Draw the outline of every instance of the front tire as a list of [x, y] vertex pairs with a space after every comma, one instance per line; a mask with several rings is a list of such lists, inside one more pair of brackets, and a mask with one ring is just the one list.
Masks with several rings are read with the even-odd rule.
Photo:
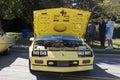
[[29, 70], [32, 74], [31, 65], [30, 59], [29, 58]]
[[9, 48], [7, 49], [1, 53], [4, 55], [8, 55], [9, 53]]
[[31, 74], [32, 72], [32, 75], [35, 71], [31, 69], [31, 62], [29, 58], [29, 70]]

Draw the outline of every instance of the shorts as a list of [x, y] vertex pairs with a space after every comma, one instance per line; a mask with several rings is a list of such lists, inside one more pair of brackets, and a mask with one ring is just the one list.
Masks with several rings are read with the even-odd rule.
[[95, 35], [93, 34], [89, 34], [89, 38], [93, 40], [95, 39]]
[[107, 40], [111, 40], [113, 36], [113, 34], [106, 34], [106, 38]]

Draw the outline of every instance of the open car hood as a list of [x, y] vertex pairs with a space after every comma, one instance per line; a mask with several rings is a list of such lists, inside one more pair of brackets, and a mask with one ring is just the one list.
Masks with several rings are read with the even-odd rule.
[[91, 12], [87, 11], [79, 10], [75, 9], [63, 8], [52, 8], [54, 9], [50, 9], [38, 10], [34, 11], [34, 35], [35, 39], [37, 37], [51, 35], [64, 35], [75, 36], [80, 38], [84, 38], [85, 33], [86, 35], [86, 30], [89, 18], [91, 14]]

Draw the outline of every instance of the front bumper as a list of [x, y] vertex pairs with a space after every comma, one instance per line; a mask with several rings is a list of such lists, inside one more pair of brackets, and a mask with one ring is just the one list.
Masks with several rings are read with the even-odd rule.
[[[30, 66], [31, 70], [42, 71], [57, 72], [72, 72], [81, 71], [92, 70], [93, 68], [93, 58], [92, 57], [90, 58], [83, 58], [77, 59], [79, 58], [75, 59], [47, 59], [43, 58], [43, 59], [33, 57], [29, 59], [31, 60], [30, 61], [31, 65], [30, 63], [31, 67]], [[49, 61], [53, 60], [51, 61], [69, 61], [67, 60], [72, 61], [76, 61], [76, 60], [80, 63], [78, 65], [74, 66], [61, 66], [63, 67], [59, 66], [61, 67], [57, 66], [48, 66], [47, 61], [51, 60]], [[41, 64], [35, 63], [35, 60], [40, 60], [44, 62]], [[90, 60], [90, 62], [88, 63], [84, 63], [86, 64], [82, 63], [85, 61], [83, 60]]]
[[44, 71], [57, 72], [72, 72], [81, 71], [92, 70], [93, 69], [93, 65], [86, 65], [82, 66], [70, 67], [54, 67], [46, 66], [32, 65], [31, 71], [32, 70], [40, 71]]

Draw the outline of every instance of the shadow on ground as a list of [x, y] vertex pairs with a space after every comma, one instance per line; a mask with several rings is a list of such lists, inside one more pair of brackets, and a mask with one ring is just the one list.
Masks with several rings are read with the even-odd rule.
[[[6, 67], [10, 67], [10, 65], [14, 62], [16, 62], [14, 61], [18, 58], [21, 58], [28, 59], [28, 56], [24, 55], [26, 53], [20, 53], [22, 52], [17, 53], [13, 52], [9, 52], [9, 54], [7, 55], [0, 55], [0, 70], [4, 69]], [[17, 54], [22, 54], [20, 55]]]
[[[120, 80], [120, 78], [116, 76], [106, 72], [107, 69], [103, 69], [96, 65], [97, 64], [101, 63], [102, 60], [98, 60], [96, 59], [94, 66], [94, 70], [88, 71], [77, 72], [65, 73], [61, 73], [47, 72], [33, 72], [32, 74], [36, 76], [37, 80]], [[120, 64], [116, 62], [117, 63], [108, 62], [105, 60], [102, 61], [109, 64]]]

